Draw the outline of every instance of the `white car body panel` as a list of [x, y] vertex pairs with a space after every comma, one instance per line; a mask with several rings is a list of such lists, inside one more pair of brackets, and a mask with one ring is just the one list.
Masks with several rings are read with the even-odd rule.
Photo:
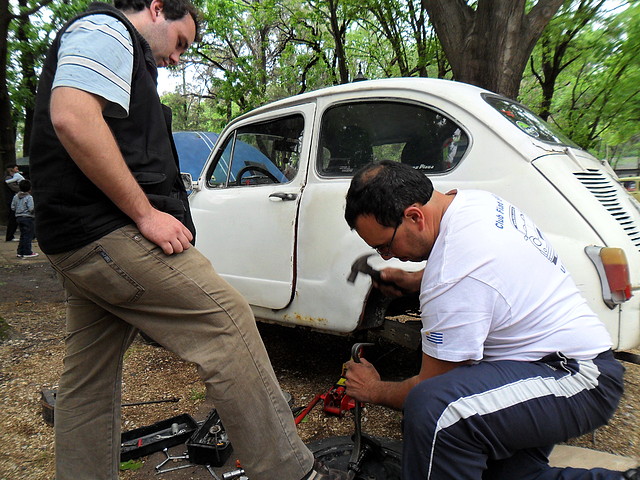
[[[334, 333], [348, 333], [360, 328], [364, 308], [371, 291], [371, 280], [360, 274], [353, 285], [346, 282], [353, 261], [361, 255], [374, 252], [347, 225], [343, 218], [345, 197], [351, 178], [323, 175], [316, 163], [321, 141], [321, 125], [328, 108], [347, 102], [393, 102], [421, 106], [442, 114], [457, 124], [468, 137], [467, 151], [454, 169], [429, 175], [436, 189], [445, 192], [451, 189], [479, 189], [493, 192], [523, 209], [545, 233], [591, 306], [604, 322], [612, 336], [615, 349], [632, 348], [640, 344], [640, 295], [611, 310], [603, 303], [600, 282], [595, 268], [583, 251], [588, 244], [624, 248], [630, 266], [632, 285], [640, 285], [640, 241], [636, 242], [579, 178], [580, 171], [590, 173], [617, 184], [610, 168], [585, 152], [533, 138], [484, 101], [482, 95], [491, 93], [472, 86], [442, 80], [410, 78], [370, 81], [338, 86], [285, 99], [259, 108], [231, 122], [221, 134], [203, 172], [210, 170], [226, 140], [236, 131], [245, 126], [296, 113], [305, 116], [297, 174], [290, 183], [255, 185], [245, 187], [211, 188], [202, 177], [190, 200], [198, 233], [198, 247], [212, 262], [217, 271], [245, 296], [259, 319], [291, 325], [305, 326]], [[617, 193], [634, 228], [640, 227], [640, 212], [629, 195], [618, 184]], [[376, 255], [369, 260], [374, 267], [397, 266], [413, 271], [423, 265], [386, 262]], [[277, 192], [297, 194], [295, 201], [274, 200], [268, 196]]]

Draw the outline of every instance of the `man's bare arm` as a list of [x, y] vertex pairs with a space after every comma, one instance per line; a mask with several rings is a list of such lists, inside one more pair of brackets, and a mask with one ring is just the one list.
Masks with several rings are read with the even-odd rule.
[[179, 253], [191, 246], [192, 234], [183, 224], [170, 215], [155, 209], [151, 204], [126, 165], [115, 139], [102, 114], [106, 102], [103, 98], [78, 89], [67, 87], [58, 87], [53, 90], [51, 100], [51, 120], [59, 139], [76, 164], [91, 181], [113, 201], [116, 206], [132, 219], [145, 237], [162, 248], [165, 254]]
[[[392, 298], [396, 298], [404, 295], [408, 292], [416, 292], [419, 290], [421, 283], [423, 274], [423, 270], [412, 272], [408, 272], [404, 270], [396, 268], [386, 268], [381, 271], [381, 278], [390, 283], [380, 283], [374, 282], [374, 285], [386, 296]], [[404, 290], [404, 292], [394, 287], [395, 284]]]
[[423, 353], [421, 368], [419, 374], [399, 382], [382, 381], [374, 366], [363, 358], [360, 364], [352, 361], [347, 362], [346, 382], [347, 394], [358, 400], [386, 406], [400, 410], [410, 390], [420, 382], [427, 379], [447, 372], [465, 363], [449, 362], [436, 359]]

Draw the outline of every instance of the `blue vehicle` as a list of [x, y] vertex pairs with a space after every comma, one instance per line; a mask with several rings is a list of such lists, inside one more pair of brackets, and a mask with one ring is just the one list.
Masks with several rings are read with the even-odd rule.
[[[238, 141], [235, 146], [235, 156], [243, 161], [234, 161], [229, 172], [229, 163], [224, 155], [216, 167], [213, 177], [222, 181], [226, 181], [228, 176], [231, 183], [241, 182], [245, 185], [267, 183], [284, 183], [288, 181], [284, 174], [274, 165], [272, 161], [257, 148], [242, 141]], [[188, 131], [182, 131], [173, 133], [182, 173], [189, 173], [194, 181], [199, 178], [203, 167], [218, 137], [218, 133], [210, 132]]]

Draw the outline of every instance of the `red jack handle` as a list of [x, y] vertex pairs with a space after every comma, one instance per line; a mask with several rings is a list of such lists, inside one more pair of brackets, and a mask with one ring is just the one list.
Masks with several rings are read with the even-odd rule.
[[320, 399], [322, 395], [323, 394], [317, 394], [311, 402], [305, 408], [295, 419], [295, 425], [298, 425], [307, 415], [317, 403]]

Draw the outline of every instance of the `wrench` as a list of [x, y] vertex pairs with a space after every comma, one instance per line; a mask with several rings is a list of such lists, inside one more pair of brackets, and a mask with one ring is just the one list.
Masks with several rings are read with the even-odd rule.
[[176, 467], [169, 468], [161, 470], [156, 469], [156, 475], [187, 468], [192, 467], [196, 467], [196, 465], [194, 464], [188, 463], [188, 464], [176, 466]]
[[155, 470], [159, 472], [163, 465], [172, 460], [187, 460], [188, 458], [188, 454], [186, 453], [180, 456], [170, 456], [168, 452], [168, 448], [165, 448], [161, 451], [168, 457], [155, 467]]

